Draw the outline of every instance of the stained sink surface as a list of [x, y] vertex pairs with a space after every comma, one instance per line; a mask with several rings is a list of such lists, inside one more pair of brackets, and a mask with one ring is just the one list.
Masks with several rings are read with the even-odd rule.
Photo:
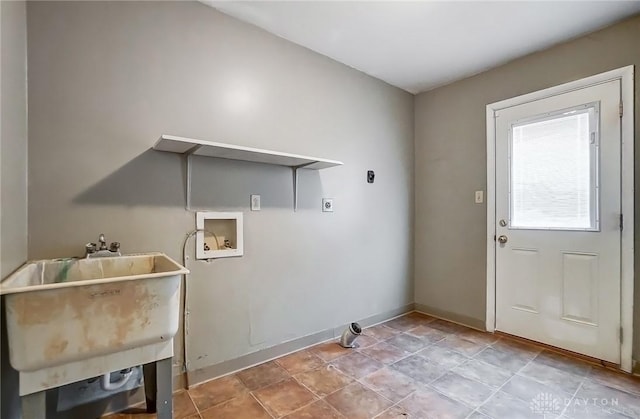
[[[4, 294], [9, 347], [10, 364], [18, 371], [34, 371], [68, 365], [82, 361], [138, 348], [170, 342], [178, 329], [180, 284], [181, 276], [189, 271], [162, 253], [150, 253], [109, 258], [46, 260], [28, 263], [0, 284], [0, 294]], [[107, 372], [122, 367], [107, 368]], [[62, 368], [63, 375], [68, 371]]]
[[112, 257], [89, 259], [75, 259], [77, 258], [44, 260], [28, 262], [20, 269], [0, 283], [0, 295], [15, 293], [102, 283], [124, 281], [145, 278], [163, 277], [169, 275], [182, 275], [189, 271], [162, 253], [147, 253]]

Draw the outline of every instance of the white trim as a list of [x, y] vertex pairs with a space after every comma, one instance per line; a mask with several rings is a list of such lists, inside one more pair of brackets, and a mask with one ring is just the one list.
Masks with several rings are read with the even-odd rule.
[[495, 183], [495, 114], [496, 110], [489, 104], [486, 109], [487, 147], [487, 191], [486, 195], [487, 215], [487, 270], [486, 313], [486, 328], [488, 332], [494, 332], [496, 319], [496, 299], [495, 290], [496, 286], [495, 282], [496, 274], [495, 251], [496, 214]]
[[623, 340], [621, 346], [621, 368], [628, 372], [632, 372], [633, 315], [634, 291], [634, 186], [634, 66], [629, 66], [619, 70], [621, 82], [621, 96], [624, 110], [621, 122], [622, 154], [622, 185], [621, 189], [622, 195], [622, 212], [624, 216], [624, 227], [622, 232], [621, 245], [621, 323], [623, 334]]
[[486, 298], [486, 329], [491, 332], [495, 331], [496, 300], [495, 243], [494, 237], [496, 229], [495, 222], [495, 143], [496, 139], [495, 124], [495, 114], [498, 110], [550, 97], [614, 80], [621, 80], [621, 96], [624, 106], [624, 112], [621, 120], [622, 160], [622, 183], [621, 187], [622, 209], [624, 216], [624, 227], [621, 237], [621, 308], [621, 325], [624, 338], [621, 344], [621, 369], [628, 372], [632, 371], [633, 313], [634, 279], [634, 66], [631, 65], [575, 81], [490, 104], [486, 108], [487, 142], [487, 271]]

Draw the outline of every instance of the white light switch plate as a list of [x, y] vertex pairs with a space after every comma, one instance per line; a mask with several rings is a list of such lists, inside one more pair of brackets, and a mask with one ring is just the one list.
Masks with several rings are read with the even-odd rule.
[[333, 212], [333, 199], [329, 198], [323, 198], [322, 201], [322, 211], [325, 212]]
[[251, 210], [254, 211], [260, 211], [261, 207], [261, 199], [260, 195], [251, 195]]
[[482, 190], [478, 191], [475, 191], [475, 203], [478, 204], [483, 203], [484, 199], [484, 194]]

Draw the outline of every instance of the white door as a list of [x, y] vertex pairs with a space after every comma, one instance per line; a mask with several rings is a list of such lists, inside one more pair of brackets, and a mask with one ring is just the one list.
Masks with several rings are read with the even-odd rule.
[[620, 80], [616, 80], [496, 111], [496, 330], [504, 332], [615, 363], [620, 364], [620, 281], [621, 199]]

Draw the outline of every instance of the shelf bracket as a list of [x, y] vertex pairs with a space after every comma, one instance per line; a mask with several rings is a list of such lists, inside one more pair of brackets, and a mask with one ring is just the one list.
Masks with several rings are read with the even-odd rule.
[[186, 202], [186, 209], [191, 212], [191, 196], [192, 162], [192, 155], [202, 147], [201, 145], [197, 145], [182, 153], [186, 160], [186, 173], [185, 182], [186, 198], [185, 196]]
[[[158, 151], [181, 154], [185, 159], [184, 167], [186, 172], [184, 176], [186, 209], [191, 212], [192, 155], [200, 151], [202, 156], [274, 165], [291, 168], [293, 172], [293, 187], [294, 211], [297, 211], [298, 191], [298, 169], [307, 168], [314, 170], [319, 170], [342, 165], [343, 163], [339, 161], [275, 151], [195, 139], [162, 134], [152, 148]], [[291, 162], [307, 162], [307, 163], [295, 166]]]
[[306, 167], [315, 163], [317, 162], [311, 162], [309, 163], [297, 166], [292, 166], [293, 180], [293, 201], [294, 199], [293, 206], [294, 212], [297, 211], [298, 197], [298, 170]]

